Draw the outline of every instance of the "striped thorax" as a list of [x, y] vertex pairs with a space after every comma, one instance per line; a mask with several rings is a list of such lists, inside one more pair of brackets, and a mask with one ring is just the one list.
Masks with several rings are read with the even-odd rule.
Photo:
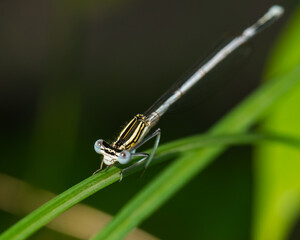
[[122, 164], [127, 164], [131, 159], [131, 153], [135, 153], [135, 148], [139, 142], [143, 139], [150, 129], [150, 123], [143, 114], [137, 114], [125, 127], [119, 135], [116, 141], [114, 141], [111, 145], [104, 141], [105, 140], [100, 139], [96, 141], [94, 147], [96, 152], [103, 155], [103, 160], [106, 165], [112, 165], [118, 162]]

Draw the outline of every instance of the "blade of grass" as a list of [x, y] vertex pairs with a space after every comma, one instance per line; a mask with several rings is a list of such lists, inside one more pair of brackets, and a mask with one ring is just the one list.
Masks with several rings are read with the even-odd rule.
[[[120, 169], [116, 168], [111, 168], [110, 170], [90, 177], [64, 192], [42, 206], [27, 216], [0, 235], [0, 239], [25, 239], [44, 225], [61, 213], [92, 194], [105, 187], [119, 180]], [[297, 84], [300, 74], [300, 65], [285, 75], [274, 79], [261, 87], [231, 112], [210, 130], [211, 137], [215, 137], [219, 134], [226, 134], [243, 132], [257, 121], [262, 114], [279, 100], [282, 95], [286, 93]], [[190, 161], [190, 164], [185, 165], [188, 169], [182, 173], [185, 174], [181, 180], [175, 179], [178, 184], [174, 185], [171, 192], [166, 192], [166, 196], [161, 198], [163, 201], [157, 202], [157, 207], [166, 200], [178, 189], [210, 161], [226, 148], [221, 146], [214, 148], [209, 148], [202, 150], [198, 153], [190, 153], [191, 155], [196, 154], [197, 158], [193, 157], [194, 161]], [[177, 168], [176, 166], [168, 168], [172, 174], [176, 174]], [[126, 227], [126, 231], [122, 230], [122, 235], [131, 230], [132, 225]], [[166, 155], [162, 157], [163, 153], [158, 150], [157, 157], [167, 158]], [[143, 215], [137, 218], [140, 222], [147, 216]], [[173, 164], [178, 164], [185, 162], [179, 161]], [[155, 209], [149, 207], [149, 211], [154, 211]], [[186, 140], [180, 140], [184, 145]], [[177, 144], [172, 143], [176, 148], [178, 148]], [[175, 156], [170, 153], [167, 157]], [[203, 161], [198, 157], [202, 155]], [[165, 150], [169, 150], [167, 146]]]
[[118, 170], [117, 168], [113, 168], [103, 174], [94, 175], [88, 178], [76, 185], [72, 187], [56, 197], [46, 203], [39, 208], [28, 215], [10, 228], [1, 235], [0, 236], [0, 240], [7, 239], [25, 239], [44, 225], [50, 221], [58, 215], [92, 194], [114, 182], [119, 180], [119, 174], [117, 174]]
[[[35, 187], [28, 183], [8, 175], [0, 173], [0, 210], [16, 216], [23, 216], [28, 214], [46, 202], [55, 197], [55, 194], [45, 190]], [[45, 226], [46, 227], [58, 233], [63, 234], [76, 239], [88, 239], [106, 225], [112, 218], [112, 216], [104, 212], [81, 203], [79, 203], [57, 217]], [[141, 239], [146, 240], [157, 240], [157, 238], [140, 229], [136, 229], [127, 236], [127, 240]]]
[[197, 135], [188, 137], [171, 142], [163, 145], [159, 147], [156, 153], [155, 160], [153, 160], [153, 163], [157, 162], [161, 162], [159, 159], [167, 155], [190, 151], [209, 146], [240, 145], [252, 143], [258, 143], [268, 141], [276, 142], [282, 144], [289, 146], [293, 146], [299, 149], [300, 145], [300, 139], [298, 138], [287, 136], [281, 134], [267, 133], [245, 133], [241, 134], [234, 134], [218, 135], [214, 136], [202, 134]]
[[[93, 240], [106, 239], [121, 239], [128, 233], [156, 210], [200, 171], [222, 153], [227, 148], [223, 146], [217, 146], [188, 152], [185, 154], [167, 168], [153, 181], [131, 200], [103, 230], [93, 238]], [[283, 76], [273, 79], [261, 87], [226, 116], [207, 132], [213, 135], [231, 133], [240, 133], [244, 132], [260, 119], [263, 115], [281, 99], [281, 97], [299, 83], [300, 77], [300, 66], [298, 66], [287, 74]]]
[[[90, 177], [69, 189], [51, 200], [24, 218], [0, 236], [1, 239], [24, 239], [63, 212], [90, 195], [103, 188], [119, 180], [120, 169], [114, 167], [109, 170]], [[255, 143], [261, 141], [274, 141], [284, 143], [299, 148], [300, 146], [300, 139], [297, 139], [283, 136], [275, 135], [247, 134], [240, 135], [234, 134], [235, 135], [213, 136], [198, 135], [185, 138], [162, 145], [157, 151], [156, 157], [151, 165], [156, 164], [171, 158], [174, 154], [178, 154], [182, 152], [190, 151], [204, 147], [211, 146], [235, 145]], [[138, 171], [140, 169], [136, 168], [134, 172]]]

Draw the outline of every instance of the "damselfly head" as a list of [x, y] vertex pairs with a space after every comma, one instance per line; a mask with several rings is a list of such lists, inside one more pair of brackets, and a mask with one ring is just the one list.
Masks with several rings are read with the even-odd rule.
[[121, 164], [126, 164], [130, 161], [132, 156], [130, 152], [131, 151], [125, 150], [121, 151], [121, 150], [116, 149], [109, 145], [108, 143], [101, 139], [100, 139], [95, 142], [94, 147], [95, 151], [99, 154], [103, 155], [103, 162], [107, 165], [112, 165], [118, 162]]

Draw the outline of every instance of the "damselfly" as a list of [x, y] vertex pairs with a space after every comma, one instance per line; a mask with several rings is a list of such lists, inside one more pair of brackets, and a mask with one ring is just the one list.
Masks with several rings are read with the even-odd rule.
[[[284, 10], [281, 6], [275, 5], [269, 9], [267, 13], [251, 26], [245, 29], [240, 35], [236, 37], [228, 43], [197, 70], [177, 88], [169, 91], [162, 96], [150, 109], [143, 114], [137, 114], [125, 127], [114, 142], [110, 144], [101, 139], [97, 140], [94, 145], [94, 148], [97, 153], [103, 155], [103, 157], [100, 168], [95, 173], [99, 172], [103, 167], [103, 163], [109, 167], [117, 163], [122, 164], [128, 164], [133, 157], [142, 157], [139, 161], [121, 170], [120, 179], [121, 181], [123, 177], [123, 173], [141, 164], [144, 164], [144, 170], [148, 167], [155, 153], [159, 143], [161, 134], [161, 130], [159, 128], [151, 134], [147, 135], [152, 127], [154, 126], [168, 109], [184, 95], [209, 72], [217, 65], [221, 62], [230, 54], [282, 15]], [[137, 152], [137, 149], [152, 138], [155, 138], [154, 146], [150, 155], [146, 153]]]

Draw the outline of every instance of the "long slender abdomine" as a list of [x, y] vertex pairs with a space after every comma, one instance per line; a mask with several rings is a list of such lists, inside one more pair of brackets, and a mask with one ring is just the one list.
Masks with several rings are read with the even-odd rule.
[[270, 8], [268, 12], [255, 23], [251, 26], [245, 29], [242, 34], [236, 37], [227, 44], [201, 67], [196, 71], [176, 90], [165, 100], [159, 103], [159, 105], [157, 108], [153, 107], [154, 112], [151, 112], [149, 116], [146, 116], [148, 121], [149, 121], [150, 125], [155, 125], [161, 116], [176, 102], [186, 93], [197, 83], [209, 72], [221, 62], [230, 54], [254, 36], [270, 23], [278, 18], [282, 15], [284, 11], [282, 7], [277, 5], [275, 5]]

